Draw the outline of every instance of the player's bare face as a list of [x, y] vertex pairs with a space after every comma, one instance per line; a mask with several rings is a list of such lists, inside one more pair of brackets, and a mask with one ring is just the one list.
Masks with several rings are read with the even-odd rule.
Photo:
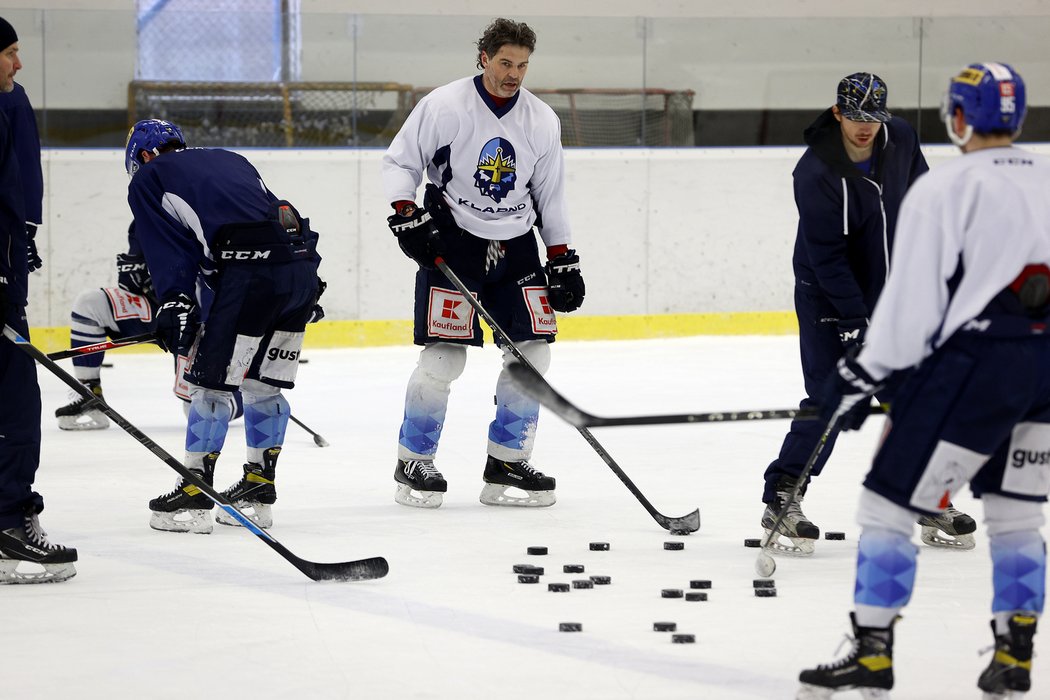
[[869, 122], [853, 121], [845, 118], [841, 118], [841, 130], [847, 147], [851, 146], [858, 151], [867, 151], [872, 149], [875, 138], [881, 126], [880, 122]]
[[511, 98], [521, 86], [528, 68], [531, 52], [525, 47], [513, 45], [504, 45], [491, 57], [482, 51], [483, 83], [490, 94], [503, 98]]
[[18, 55], [18, 46], [17, 42], [6, 48], [0, 55], [0, 92], [7, 93], [11, 92], [14, 88], [14, 81], [15, 75], [22, 67]]

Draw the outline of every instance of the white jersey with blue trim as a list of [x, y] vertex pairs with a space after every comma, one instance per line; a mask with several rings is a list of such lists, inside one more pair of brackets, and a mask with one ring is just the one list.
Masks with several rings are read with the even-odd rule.
[[[1013, 147], [979, 149], [957, 158], [920, 177], [905, 196], [899, 216], [889, 278], [874, 311], [858, 362], [878, 381], [886, 377], [891, 371], [915, 366], [974, 318], [1029, 265], [1050, 263], [1050, 159]], [[954, 292], [948, 285], [957, 276]]]
[[445, 189], [445, 197], [459, 226], [478, 237], [491, 240], [507, 240], [525, 234], [541, 215], [541, 237], [547, 246], [571, 243], [571, 235], [564, 195], [564, 168], [559, 119], [551, 108], [525, 89], [521, 89], [502, 107], [497, 106], [483, 86], [480, 76], [464, 78], [433, 90], [414, 109], [382, 158], [382, 182], [389, 202], [415, 201], [425, 171], [431, 182]]

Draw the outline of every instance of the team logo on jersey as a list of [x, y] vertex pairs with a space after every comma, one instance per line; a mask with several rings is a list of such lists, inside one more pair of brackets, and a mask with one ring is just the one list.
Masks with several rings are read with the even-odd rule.
[[516, 173], [516, 156], [514, 148], [505, 138], [494, 138], [487, 142], [483, 148], [479, 157], [478, 167], [475, 173], [475, 185], [483, 195], [490, 198], [498, 203], [514, 190], [517, 178]]

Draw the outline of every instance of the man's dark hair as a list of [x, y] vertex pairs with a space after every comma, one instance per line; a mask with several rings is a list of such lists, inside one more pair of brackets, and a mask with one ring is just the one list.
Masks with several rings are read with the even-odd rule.
[[527, 24], [503, 18], [497, 18], [486, 28], [477, 43], [478, 56], [477, 61], [477, 67], [482, 69], [481, 54], [484, 53], [490, 58], [496, 54], [502, 46], [507, 45], [521, 46], [528, 49], [530, 53], [535, 50], [536, 34]]

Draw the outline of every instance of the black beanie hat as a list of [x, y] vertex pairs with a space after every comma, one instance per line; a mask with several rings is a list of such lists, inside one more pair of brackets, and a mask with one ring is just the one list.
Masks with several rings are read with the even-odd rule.
[[0, 51], [5, 50], [13, 44], [19, 41], [15, 29], [8, 21], [1, 17], [0, 18]]

